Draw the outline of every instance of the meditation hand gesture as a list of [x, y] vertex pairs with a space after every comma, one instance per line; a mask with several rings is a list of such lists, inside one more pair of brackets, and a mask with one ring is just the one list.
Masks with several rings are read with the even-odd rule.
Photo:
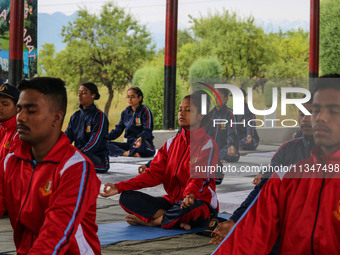
[[187, 195], [186, 195], [182, 202], [181, 207], [181, 209], [189, 207], [193, 205], [194, 203], [194, 194], [189, 194]]
[[246, 144], [250, 144], [252, 141], [252, 136], [249, 134], [247, 137], [246, 141], [245, 142]]
[[142, 137], [140, 137], [135, 141], [135, 145], [133, 145], [133, 148], [139, 148], [142, 144]]
[[104, 185], [104, 192], [100, 193], [101, 196], [106, 197], [112, 196], [118, 194], [118, 189], [117, 189], [115, 184], [109, 183], [108, 183]]
[[229, 221], [225, 221], [218, 224], [218, 225], [212, 233], [211, 236], [212, 238], [209, 243], [212, 244], [220, 244], [230, 231], [233, 227], [235, 224], [235, 222], [231, 219], [227, 220]]
[[234, 146], [233, 145], [229, 147], [228, 150], [228, 155], [232, 156], [236, 155], [236, 150]]

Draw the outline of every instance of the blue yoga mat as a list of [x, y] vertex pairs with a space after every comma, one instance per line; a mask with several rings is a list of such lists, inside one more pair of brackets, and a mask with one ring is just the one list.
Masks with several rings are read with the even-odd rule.
[[[206, 228], [193, 228], [189, 230], [179, 229], [163, 229], [159, 227], [134, 226], [132, 226], [125, 222], [114, 223], [104, 224], [98, 225], [98, 235], [101, 245], [107, 245], [117, 243], [123, 241], [138, 241], [150, 239], [154, 239], [162, 237], [179, 235], [181, 234], [196, 233], [204, 230]], [[226, 219], [230, 217], [230, 215], [220, 214], [219, 213], [219, 217], [226, 218]]]

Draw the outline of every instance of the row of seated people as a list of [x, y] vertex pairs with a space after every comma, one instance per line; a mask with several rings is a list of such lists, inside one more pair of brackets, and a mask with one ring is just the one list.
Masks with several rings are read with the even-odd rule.
[[[119, 122], [111, 132], [107, 133], [109, 123], [107, 118], [104, 113], [95, 106], [94, 101], [99, 99], [100, 95], [96, 85], [92, 83], [84, 83], [79, 89], [78, 94], [80, 109], [72, 115], [65, 133], [78, 149], [80, 150], [91, 159], [97, 172], [106, 172], [109, 168], [109, 156], [123, 156], [150, 157], [154, 156], [156, 150], [153, 141], [153, 119], [152, 114], [149, 108], [143, 104], [143, 93], [139, 87], [130, 87], [127, 92], [127, 97], [129, 106], [121, 113], [121, 117]], [[222, 124], [214, 126], [210, 120], [205, 126], [207, 132], [217, 143], [219, 147], [219, 157], [221, 162], [235, 162], [239, 160], [239, 145], [242, 149], [253, 150], [257, 147], [259, 140], [255, 127], [245, 127], [241, 125], [230, 125]], [[237, 117], [239, 122], [246, 122], [253, 117], [245, 103], [245, 115], [234, 116], [231, 109], [226, 106], [228, 99], [229, 91], [225, 89], [218, 90], [220, 100], [215, 100], [219, 103], [208, 114], [207, 119], [223, 119], [236, 121]], [[125, 131], [126, 142], [113, 142]]]
[[[93, 165], [77, 149], [70, 145], [70, 140], [60, 131], [66, 111], [66, 91], [62, 80], [51, 78], [35, 78], [30, 81], [22, 81], [19, 86], [21, 92], [19, 101], [16, 106], [18, 135], [21, 141], [13, 151], [7, 155], [0, 165], [0, 218], [7, 209], [14, 231], [15, 243], [19, 254], [37, 253], [41, 250], [77, 254], [83, 249], [91, 250], [93, 254], [100, 254], [99, 240], [96, 234], [97, 227], [95, 223], [96, 203], [100, 183], [95, 173]], [[216, 165], [219, 159], [218, 147], [215, 141], [207, 135], [202, 124], [204, 117], [199, 112], [201, 102], [199, 97], [192, 95], [183, 98], [179, 108], [178, 121], [181, 127], [177, 135], [164, 144], [149, 168], [142, 174], [130, 180], [114, 184], [106, 184], [102, 196], [109, 196], [122, 192], [120, 200], [122, 206], [129, 214], [125, 219], [132, 225], [141, 224], [150, 226], [177, 227], [188, 229], [193, 226], [205, 225], [218, 211], [215, 179], [210, 176], [191, 176], [196, 165]], [[280, 235], [280, 252], [297, 249], [297, 254], [313, 253], [318, 254], [336, 254], [339, 249], [339, 185], [338, 172], [325, 171], [326, 177], [320, 178], [290, 178], [292, 173], [280, 178], [277, 174], [263, 185], [263, 190], [248, 207], [249, 213], [240, 217], [238, 225], [218, 249], [215, 254], [242, 254], [246, 250], [255, 253], [268, 254]], [[310, 152], [311, 141], [307, 131], [311, 129], [306, 117], [300, 124], [304, 137], [284, 144], [272, 159], [282, 160], [285, 165], [290, 158], [300, 162], [301, 157], [312, 157], [298, 165], [303, 168], [318, 163], [331, 170], [339, 164], [339, 84], [335, 86], [320, 86], [314, 95], [312, 121], [314, 139], [317, 146]], [[167, 195], [161, 198], [153, 197], [133, 191], [141, 188], [153, 186], [163, 183]], [[221, 242], [230, 223], [226, 222], [226, 226], [220, 225], [214, 233], [214, 242]], [[8, 86], [1, 88], [0, 95], [9, 95]], [[1, 130], [1, 135], [6, 135], [7, 130]], [[249, 229], [256, 229], [256, 235]], [[305, 235], [306, 231], [314, 235]], [[312, 173], [319, 177], [320, 173]], [[299, 240], [298, 244], [293, 240]]]

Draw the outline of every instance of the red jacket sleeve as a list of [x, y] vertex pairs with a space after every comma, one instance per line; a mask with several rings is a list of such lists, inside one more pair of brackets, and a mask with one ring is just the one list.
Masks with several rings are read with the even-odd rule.
[[204, 187], [205, 184], [215, 177], [213, 172], [204, 173], [202, 172], [197, 172], [196, 169], [200, 169], [199, 167], [203, 166], [208, 168], [211, 166], [215, 167], [218, 163], [219, 153], [217, 144], [211, 139], [209, 139], [206, 144], [203, 144], [199, 152], [197, 159], [193, 159], [193, 153], [189, 156], [191, 157], [190, 162], [190, 168], [191, 178], [188, 180], [187, 185], [183, 193], [183, 197], [189, 194], [194, 194], [194, 198], [200, 199], [200, 192]]
[[4, 159], [0, 160], [0, 219], [6, 211], [6, 203], [4, 195], [4, 170], [3, 166], [4, 162]]
[[150, 167], [142, 174], [135, 177], [129, 180], [121, 182], [115, 184], [117, 188], [119, 193], [130, 190], [137, 190], [142, 188], [153, 187], [163, 183], [165, 169], [168, 156], [166, 148], [166, 143], [162, 148], [158, 150], [156, 157], [152, 161]]
[[280, 178], [271, 178], [263, 187], [259, 194], [247, 210], [222, 243], [213, 254], [215, 255], [226, 254], [231, 254], [235, 255], [242, 254], [269, 254], [279, 236], [279, 205], [278, 201], [279, 197], [279, 190], [281, 182]]
[[[63, 254], [69, 249], [69, 241], [74, 239], [78, 230], [82, 225], [82, 230], [91, 226], [87, 225], [91, 223], [84, 221], [85, 216], [95, 218], [95, 208], [100, 186], [100, 182], [96, 175], [93, 165], [86, 161], [82, 161], [69, 166], [62, 174], [50, 200], [50, 205], [46, 212], [45, 220], [40, 230], [38, 237], [35, 241], [33, 247], [30, 249], [29, 254], [55, 254], [52, 252], [57, 251], [56, 254]], [[94, 233], [97, 231], [97, 227], [92, 225], [95, 228]]]

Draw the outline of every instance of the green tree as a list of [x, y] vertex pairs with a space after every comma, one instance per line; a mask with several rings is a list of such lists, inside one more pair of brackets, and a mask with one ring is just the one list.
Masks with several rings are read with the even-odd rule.
[[[143, 103], [149, 107], [152, 112], [154, 120], [154, 129], [162, 129], [163, 125], [163, 119], [164, 85], [164, 54], [163, 57], [159, 56], [153, 61], [147, 64], [146, 64], [135, 72], [132, 82], [134, 86], [140, 87], [143, 92], [144, 96]], [[184, 96], [188, 92], [184, 85], [183, 87], [183, 82], [181, 78], [177, 74], [176, 83], [176, 113], [177, 113], [180, 102]]]
[[265, 34], [262, 28], [256, 26], [253, 16], [243, 19], [237, 17], [236, 13], [224, 10], [213, 14], [209, 13], [207, 17], [200, 16], [199, 18], [190, 17], [192, 24], [191, 28], [199, 45], [199, 51], [195, 55], [202, 56], [216, 56], [221, 62], [224, 68], [224, 77], [264, 77], [266, 65], [270, 63], [270, 57], [273, 53], [268, 45], [269, 43], [266, 39]]
[[[106, 3], [102, 8], [101, 12], [98, 16], [89, 13], [85, 8], [78, 11], [78, 16], [74, 21], [63, 27], [62, 34], [64, 41], [68, 44], [65, 50], [57, 54], [55, 58], [55, 64], [58, 65], [61, 77], [68, 83], [78, 86], [85, 81], [91, 81], [105, 86], [108, 90], [108, 99], [105, 106], [105, 114], [108, 115], [109, 111], [115, 91], [121, 91], [131, 80], [134, 73], [143, 61], [150, 59], [154, 53], [154, 47], [151, 43], [151, 37], [145, 26], [140, 24], [129, 14], [125, 13], [123, 9], [112, 3]], [[43, 68], [48, 73], [47, 69], [43, 64]]]
[[320, 66], [323, 73], [340, 73], [340, 26], [339, 28], [340, 20], [340, 6], [338, 0], [321, 0], [320, 15]]
[[222, 78], [223, 72], [223, 68], [220, 62], [215, 58], [210, 58], [200, 58], [198, 59], [193, 63], [189, 69], [189, 77], [190, 79], [201, 78]]
[[55, 59], [56, 52], [55, 54], [55, 48], [54, 44], [46, 43], [42, 45], [42, 47], [39, 52], [38, 71], [38, 75], [41, 76], [59, 77], [60, 73], [58, 70]]
[[266, 77], [271, 78], [293, 78], [297, 77], [302, 78], [308, 78], [309, 52], [309, 33], [302, 30], [303, 29], [298, 29], [297, 31], [293, 30], [285, 32], [274, 33], [267, 35], [268, 39], [271, 43], [271, 48], [275, 50], [276, 54], [273, 57], [273, 62], [267, 68]]

